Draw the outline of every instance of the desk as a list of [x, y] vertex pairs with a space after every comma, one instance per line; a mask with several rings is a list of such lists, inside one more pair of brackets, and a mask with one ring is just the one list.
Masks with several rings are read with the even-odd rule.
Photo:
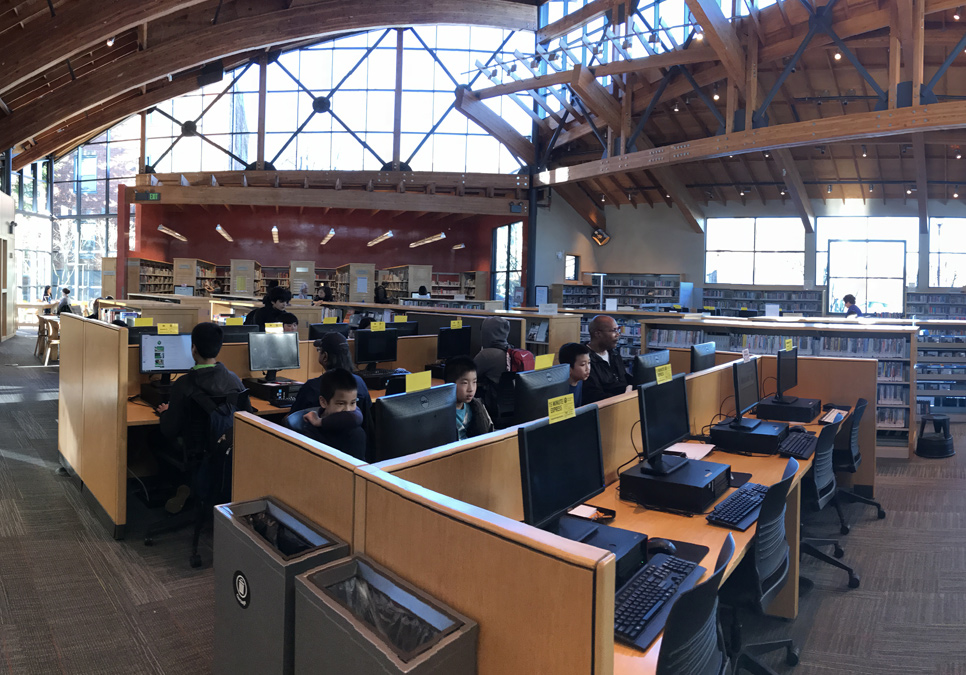
[[[143, 404], [128, 401], [126, 407], [127, 427], [150, 426], [159, 424], [159, 416], [155, 414], [153, 408]], [[289, 411], [287, 408], [279, 408], [272, 406], [266, 401], [254, 398], [250, 398], [251, 404], [255, 414], [263, 417], [275, 414], [283, 414], [287, 415]]]

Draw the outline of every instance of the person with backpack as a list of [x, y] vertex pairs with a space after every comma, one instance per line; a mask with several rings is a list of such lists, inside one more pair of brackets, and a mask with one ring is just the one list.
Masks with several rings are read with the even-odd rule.
[[627, 382], [626, 370], [621, 356], [617, 348], [620, 335], [620, 330], [614, 318], [604, 315], [597, 315], [589, 324], [590, 340], [586, 343], [590, 350], [590, 376], [583, 382], [582, 404], [589, 404], [630, 391], [631, 387]]
[[535, 369], [535, 358], [531, 352], [513, 347], [508, 341], [511, 328], [510, 322], [505, 317], [493, 316], [485, 319], [482, 324], [481, 333], [481, 350], [473, 359], [477, 367], [478, 383], [478, 397], [482, 400], [492, 420], [498, 418], [497, 397], [498, 386], [502, 375], [507, 372], [521, 372]]

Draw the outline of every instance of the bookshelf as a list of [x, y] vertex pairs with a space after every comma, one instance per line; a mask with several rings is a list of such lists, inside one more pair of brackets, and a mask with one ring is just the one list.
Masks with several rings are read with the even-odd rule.
[[558, 306], [573, 309], [598, 309], [600, 302], [600, 293], [599, 288], [593, 286], [580, 284], [552, 284], [550, 291], [550, 302], [558, 304]]
[[408, 298], [422, 286], [430, 289], [433, 284], [433, 274], [431, 265], [402, 265], [380, 270], [379, 281], [387, 281], [387, 290], [390, 300], [397, 301], [401, 298]]
[[926, 293], [907, 291], [906, 296], [906, 313], [908, 317], [934, 317], [939, 319], [966, 320], [966, 292], [958, 288], [935, 288]]
[[373, 289], [376, 278], [375, 264], [367, 263], [348, 263], [336, 268], [333, 286], [333, 301], [338, 302], [373, 303]]
[[447, 298], [455, 298], [456, 295], [464, 295], [461, 286], [461, 273], [455, 272], [434, 272], [432, 275], [432, 285], [429, 290], [434, 297]]
[[766, 304], [778, 304], [783, 311], [800, 313], [807, 317], [820, 316], [824, 314], [825, 302], [825, 289], [806, 290], [800, 286], [730, 286], [711, 284], [704, 287], [701, 307], [713, 307], [720, 310], [723, 316], [736, 316], [738, 311], [742, 309], [754, 310], [764, 314]]
[[205, 295], [205, 285], [215, 282], [217, 266], [213, 263], [198, 259], [180, 258], [173, 258], [173, 284], [177, 287], [193, 287], [194, 295], [198, 296]]
[[464, 295], [467, 300], [485, 300], [489, 298], [489, 272], [483, 271], [466, 271], [460, 273], [460, 293]]
[[[126, 287], [128, 293], [172, 294], [174, 290], [174, 267], [172, 263], [141, 258], [127, 258]], [[117, 279], [117, 258], [102, 258], [102, 270], [113, 271], [114, 274], [102, 274], [102, 295], [118, 298]]]
[[917, 402], [924, 404], [933, 412], [949, 415], [952, 422], [966, 422], [966, 324], [947, 321], [926, 321], [921, 324], [914, 380], [915, 384], [914, 397]]
[[[681, 274], [619, 273], [608, 273], [603, 279], [604, 299], [617, 299], [619, 306], [637, 307], [654, 304], [682, 304], [682, 289], [687, 293], [692, 288], [692, 284], [683, 282]], [[583, 284], [552, 284], [551, 289], [551, 302], [555, 302], [562, 307], [591, 309], [600, 308], [600, 287], [598, 283]], [[685, 299], [685, 303], [691, 300]]]
[[264, 294], [264, 283], [262, 279], [262, 266], [256, 261], [248, 259], [232, 259], [230, 270], [230, 286], [225, 292], [232, 294], [252, 295]]
[[527, 314], [525, 318], [526, 322], [526, 349], [532, 352], [535, 356], [549, 353], [558, 354], [561, 346], [569, 342], [579, 342], [580, 322], [580, 316], [571, 314]]
[[448, 308], [468, 310], [478, 310], [495, 311], [503, 309], [503, 301], [499, 300], [466, 300], [444, 299], [433, 298], [429, 299], [411, 298], [404, 298], [399, 301], [400, 306], [420, 307], [425, 308]]
[[261, 268], [261, 293], [267, 292], [269, 282], [277, 282], [280, 287], [287, 288], [291, 290], [290, 285], [290, 266], [271, 266], [263, 265]]

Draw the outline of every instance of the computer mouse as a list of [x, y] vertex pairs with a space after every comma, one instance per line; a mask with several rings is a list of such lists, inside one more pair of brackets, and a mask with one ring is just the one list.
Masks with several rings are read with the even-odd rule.
[[789, 432], [793, 432], [804, 433], [807, 431], [805, 427], [800, 425], [789, 426]]
[[669, 540], [658, 538], [649, 538], [647, 542], [647, 553], [649, 558], [659, 553], [663, 553], [669, 555], [674, 555], [676, 552], [676, 546]]

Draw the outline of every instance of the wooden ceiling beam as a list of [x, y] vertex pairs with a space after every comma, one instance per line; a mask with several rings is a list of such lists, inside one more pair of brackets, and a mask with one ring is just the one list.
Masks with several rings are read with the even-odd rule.
[[913, 155], [916, 171], [916, 179], [918, 210], [920, 225], [920, 232], [924, 233], [928, 232], [928, 180], [925, 147], [923, 140], [923, 134], [918, 133], [913, 135]]
[[815, 217], [804, 183], [796, 166], [790, 150], [786, 148], [779, 148], [773, 152], [776, 162], [782, 171], [782, 176], [788, 192], [802, 221], [806, 233], [814, 233]]
[[456, 94], [455, 109], [461, 113], [503, 144], [508, 150], [526, 164], [532, 164], [535, 160], [535, 146], [518, 132], [499, 115], [487, 106], [470, 90], [463, 88], [458, 88]]
[[719, 4], [713, 0], [686, 0], [686, 4], [697, 22], [701, 26], [706, 40], [718, 56], [728, 74], [737, 84], [740, 90], [745, 94], [745, 54], [737, 35], [732, 24], [724, 15]]
[[606, 229], [606, 221], [603, 209], [576, 184], [554, 186], [554, 191], [573, 208], [575, 212], [594, 228]]
[[538, 44], [545, 44], [558, 37], [563, 36], [575, 29], [600, 17], [615, 8], [615, 0], [593, 0], [584, 6], [554, 22], [543, 27], [538, 30], [536, 35]]

